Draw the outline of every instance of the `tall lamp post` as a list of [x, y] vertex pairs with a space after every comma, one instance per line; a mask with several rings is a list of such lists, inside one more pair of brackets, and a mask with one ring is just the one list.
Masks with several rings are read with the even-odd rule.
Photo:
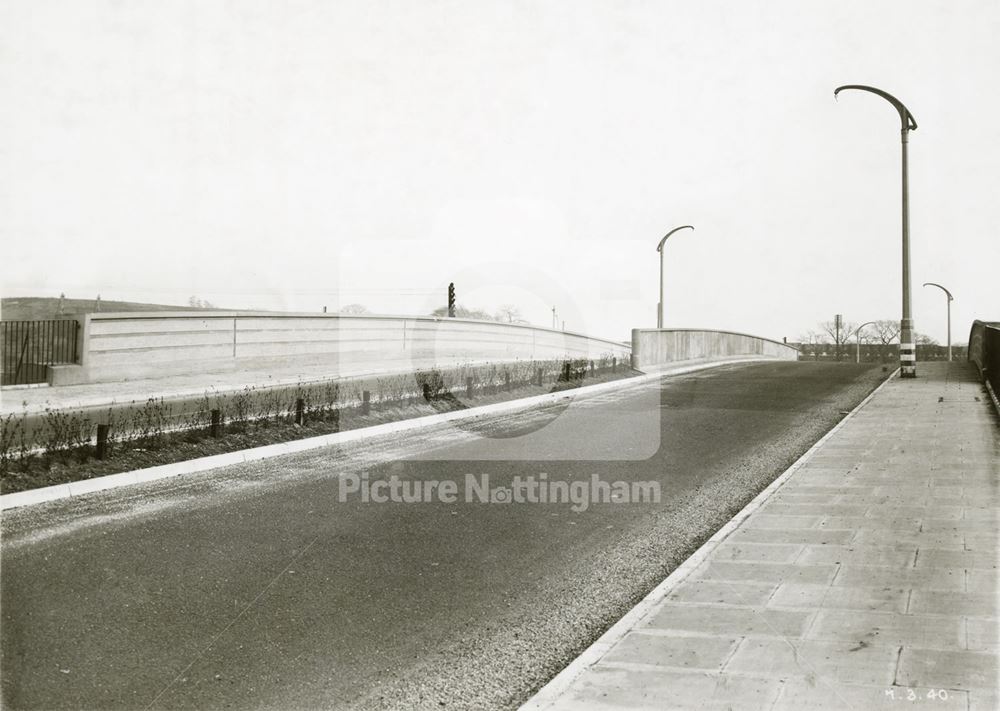
[[870, 321], [864, 323], [857, 327], [856, 332], [856, 363], [860, 363], [860, 332], [865, 326], [874, 324], [876, 321]]
[[657, 308], [657, 329], [663, 329], [663, 312], [664, 290], [664, 252], [663, 248], [666, 241], [671, 235], [680, 230], [685, 229], [690, 229], [694, 230], [693, 226], [685, 225], [670, 230], [660, 241], [657, 247], [660, 257], [659, 301]]
[[916, 361], [913, 324], [910, 305], [910, 261], [909, 236], [908, 162], [907, 152], [909, 131], [917, 129], [917, 124], [913, 116], [903, 103], [885, 91], [865, 85], [845, 85], [837, 88], [834, 93], [835, 99], [841, 91], [851, 89], [869, 92], [881, 97], [888, 101], [898, 112], [901, 122], [902, 166], [902, 312], [900, 342], [900, 355], [901, 377], [908, 378], [916, 377]]
[[947, 295], [947, 344], [948, 362], [952, 362], [951, 329], [951, 325], [950, 308], [953, 297], [950, 291], [941, 285], [936, 283], [929, 282], [923, 284], [924, 287], [929, 286], [934, 286], [942, 290]]

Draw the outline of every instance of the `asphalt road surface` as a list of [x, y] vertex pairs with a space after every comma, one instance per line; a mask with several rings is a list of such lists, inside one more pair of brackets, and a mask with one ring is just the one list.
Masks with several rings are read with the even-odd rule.
[[[559, 407], [508, 415], [458, 431], [450, 426], [312, 452], [10, 512], [3, 519], [2, 576], [2, 688], [4, 708], [514, 708], [585, 648], [884, 379], [881, 367], [784, 362], [726, 366], [584, 399], [561, 414]], [[489, 504], [463, 499], [464, 477], [488, 475], [490, 488], [542, 473], [550, 481], [659, 482], [660, 502], [600, 502], [574, 512], [568, 503]], [[342, 481], [364, 474], [369, 480], [452, 481], [460, 487], [457, 502], [383, 503], [338, 500]], [[658, 422], [650, 457], [648, 428], [621, 424]], [[533, 446], [520, 448], [518, 435], [531, 432]], [[535, 456], [540, 441], [552, 456]]]

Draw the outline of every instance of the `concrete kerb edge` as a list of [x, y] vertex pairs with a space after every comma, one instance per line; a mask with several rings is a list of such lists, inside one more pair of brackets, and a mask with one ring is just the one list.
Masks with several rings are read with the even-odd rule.
[[120, 473], [8, 494], [0, 495], [0, 511], [43, 503], [187, 474], [200, 473], [226, 466], [260, 460], [401, 432], [419, 429], [457, 420], [471, 419], [544, 405], [563, 399], [568, 399], [636, 385], [671, 375], [678, 375], [728, 365], [750, 362], [760, 362], [760, 358], [707, 363], [703, 362], [583, 387], [460, 410], [376, 425], [364, 428], [269, 445]]
[[540, 711], [554, 704], [579, 676], [596, 663], [619, 641], [653, 611], [657, 604], [704, 562], [715, 549], [722, 542], [781, 488], [793, 474], [797, 471], [832, 437], [852, 418], [872, 400], [900, 372], [898, 368], [863, 400], [729, 521], [721, 528], [634, 607], [520, 707], [519, 711]]

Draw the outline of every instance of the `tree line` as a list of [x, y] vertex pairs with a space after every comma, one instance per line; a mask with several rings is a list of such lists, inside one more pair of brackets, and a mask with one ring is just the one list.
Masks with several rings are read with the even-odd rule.
[[[820, 322], [816, 328], [803, 333], [797, 345], [801, 353], [800, 358], [810, 360], [835, 360], [854, 361], [858, 356], [859, 334], [860, 338], [860, 361], [865, 362], [891, 362], [897, 359], [901, 326], [899, 320], [881, 319], [865, 325], [860, 331], [856, 322], [842, 321], [838, 330], [835, 320]], [[947, 347], [926, 334], [915, 332], [914, 337], [918, 360], [934, 360], [947, 358]], [[960, 360], [965, 360], [966, 346], [953, 346], [953, 358]]]

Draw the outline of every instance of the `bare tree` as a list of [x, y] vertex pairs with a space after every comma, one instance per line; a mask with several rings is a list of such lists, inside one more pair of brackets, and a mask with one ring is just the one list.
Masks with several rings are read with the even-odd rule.
[[495, 315], [495, 319], [500, 322], [521, 324], [526, 322], [522, 317], [520, 310], [515, 305], [509, 304], [503, 304], [498, 310]]
[[[888, 319], [882, 319], [874, 322], [871, 326], [874, 336], [873, 340], [883, 345], [888, 345], [898, 342], [900, 335], [900, 321]], [[914, 337], [915, 343], [923, 345], [937, 345], [937, 341], [929, 336], [915, 332]]]
[[900, 324], [899, 320], [882, 319], [874, 322], [871, 326], [873, 332], [874, 340], [876, 340], [882, 345], [888, 345], [898, 341], [900, 334]]
[[196, 308], [208, 309], [215, 308], [213, 304], [207, 300], [199, 297], [195, 295], [191, 295], [188, 300], [189, 306]]
[[365, 315], [371, 313], [367, 307], [362, 304], [356, 303], [352, 303], [341, 308], [338, 313], [345, 315]]
[[[463, 318], [492, 321], [498, 320], [493, 316], [481, 309], [471, 309], [458, 304], [455, 306], [455, 316], [459, 318]], [[448, 317], [448, 306], [443, 306], [435, 309], [430, 315], [440, 317]]]
[[828, 321], [820, 324], [821, 333], [830, 338], [833, 344], [839, 346], [847, 343], [850, 337], [856, 329], [856, 325], [850, 322], [844, 321], [841, 322], [839, 332], [834, 321]]

